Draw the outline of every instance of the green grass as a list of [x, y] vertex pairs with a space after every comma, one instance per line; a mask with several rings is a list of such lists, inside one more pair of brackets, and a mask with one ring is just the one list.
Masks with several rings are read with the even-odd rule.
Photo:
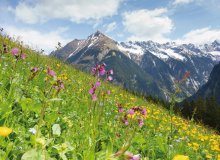
[[[137, 97], [120, 88], [106, 82], [101, 81], [101, 85], [97, 90], [98, 100], [93, 102], [89, 93], [89, 90], [96, 81], [95, 77], [91, 76], [49, 57], [38, 54], [32, 50], [23, 48], [23, 52], [27, 54], [27, 59], [16, 61], [15, 57], [10, 53], [11, 48], [19, 47], [18, 43], [13, 42], [5, 38], [1, 37], [2, 42], [6, 43], [9, 50], [8, 53], [2, 53], [0, 59], [0, 126], [4, 126], [14, 130], [7, 136], [0, 136], [0, 160], [9, 160], [24, 159], [22, 160], [79, 159], [89, 160], [98, 159], [130, 159], [125, 155], [129, 152], [136, 154], [140, 154], [141, 159], [157, 160], [170, 160], [176, 155], [186, 155], [192, 160], [209, 159], [220, 160], [220, 136], [212, 130], [201, 125], [184, 119], [170, 112], [159, 105], [146, 100], [142, 97]], [[125, 125], [122, 120], [129, 109], [136, 106], [147, 109], [147, 117], [145, 118], [143, 127], [139, 127], [137, 120], [142, 116], [136, 113], [134, 117], [128, 118], [129, 125]], [[64, 82], [65, 88], [59, 92], [54, 88], [59, 78]], [[54, 78], [47, 75], [47, 68], [49, 67], [55, 71], [57, 76]], [[33, 78], [32, 67], [38, 67], [40, 70]], [[117, 104], [121, 103], [125, 111], [119, 114]], [[31, 133], [29, 128], [35, 128], [36, 134]], [[106, 94], [108, 90], [112, 91], [110, 95]], [[0, 135], [4, 132], [0, 128]]]

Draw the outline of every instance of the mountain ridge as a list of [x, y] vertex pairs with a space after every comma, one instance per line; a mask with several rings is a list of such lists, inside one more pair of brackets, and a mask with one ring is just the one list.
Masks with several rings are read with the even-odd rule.
[[[75, 39], [62, 48], [56, 51], [53, 51], [50, 55], [58, 58], [70, 64], [76, 64], [84, 69], [88, 71], [88, 68], [100, 62], [104, 62], [110, 56], [114, 56], [114, 52], [121, 53], [128, 57], [127, 61], [134, 61], [139, 67], [140, 72], [144, 71], [149, 77], [154, 80], [161, 93], [153, 94], [163, 99], [169, 99], [170, 95], [175, 89], [175, 80], [181, 79], [185, 72], [190, 72], [191, 76], [183, 86], [183, 93], [179, 98], [185, 98], [195, 93], [201, 86], [207, 82], [210, 73], [213, 67], [220, 59], [220, 44], [217, 40], [210, 44], [201, 45], [197, 46], [193, 44], [183, 44], [179, 45], [174, 42], [170, 42], [161, 44], [152, 41], [132, 42], [133, 41], [125, 42], [117, 42], [99, 31], [97, 31], [86, 39], [82, 40]], [[141, 89], [135, 89], [135, 86], [138, 86], [140, 82], [132, 83], [133, 87], [129, 86], [132, 90], [137, 91]], [[122, 74], [127, 77], [125, 74], [133, 74], [132, 77], [135, 77], [135, 73], [129, 73], [129, 69], [125, 69]], [[149, 83], [143, 81], [141, 83]], [[147, 92], [146, 93], [151, 95], [151, 93]], [[119, 75], [116, 75], [116, 80], [117, 78]], [[121, 59], [121, 56], [117, 57]], [[123, 81], [128, 81], [124, 79]]]

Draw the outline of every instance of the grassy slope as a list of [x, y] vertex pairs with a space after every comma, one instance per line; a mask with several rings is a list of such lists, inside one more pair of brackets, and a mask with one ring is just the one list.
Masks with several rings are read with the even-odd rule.
[[[111, 90], [111, 94], [101, 97], [100, 95], [97, 102], [91, 102], [91, 98], [87, 91], [91, 88], [90, 84], [95, 82], [94, 77], [81, 72], [58, 61], [45, 56], [41, 56], [28, 49], [23, 50], [27, 55], [27, 59], [16, 62], [14, 57], [10, 54], [4, 54], [0, 59], [0, 126], [6, 126], [14, 130], [8, 137], [0, 137], [0, 159], [17, 159], [38, 156], [42, 159], [50, 157], [56, 159], [92, 159], [96, 156], [97, 159], [106, 159], [119, 150], [132, 138], [131, 146], [127, 149], [132, 153], [141, 155], [142, 159], [172, 159], [175, 155], [180, 154], [189, 156], [191, 160], [211, 158], [212, 159], [220, 159], [220, 152], [219, 148], [220, 136], [213, 131], [191, 121], [185, 120], [176, 115], [173, 115], [173, 124], [171, 128], [169, 111], [165, 110], [159, 105], [146, 101], [141, 97], [136, 97], [120, 88], [103, 82], [99, 91]], [[126, 126], [117, 118], [121, 116], [117, 111], [116, 103], [121, 103], [127, 109], [136, 106], [146, 106], [148, 114], [141, 129], [136, 123], [129, 120], [132, 125]], [[49, 66], [56, 71], [57, 77], [63, 77], [66, 88], [57, 95], [53, 88], [51, 93], [47, 93], [55, 81], [43, 71]], [[42, 69], [32, 81], [27, 81], [31, 74], [30, 70], [34, 66]], [[59, 124], [61, 128], [61, 136], [53, 134], [52, 128], [53, 124]], [[6, 39], [5, 42], [10, 49], [18, 45]], [[37, 135], [32, 134], [29, 129], [35, 127], [38, 131]], [[46, 113], [41, 120], [42, 112]], [[91, 108], [92, 113], [87, 111]], [[36, 126], [40, 126], [39, 131]]]

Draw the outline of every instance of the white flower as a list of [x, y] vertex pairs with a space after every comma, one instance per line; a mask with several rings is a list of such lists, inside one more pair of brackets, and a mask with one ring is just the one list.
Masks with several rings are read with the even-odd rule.
[[30, 132], [33, 134], [37, 134], [35, 133], [37, 132], [35, 128], [30, 128], [29, 131]]

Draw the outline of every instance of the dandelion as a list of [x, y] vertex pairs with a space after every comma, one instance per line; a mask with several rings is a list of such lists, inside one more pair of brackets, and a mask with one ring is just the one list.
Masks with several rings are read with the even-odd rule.
[[189, 157], [184, 155], [177, 155], [172, 159], [175, 160], [189, 160]]
[[0, 135], [4, 137], [7, 137], [12, 131], [13, 130], [7, 127], [0, 127]]

